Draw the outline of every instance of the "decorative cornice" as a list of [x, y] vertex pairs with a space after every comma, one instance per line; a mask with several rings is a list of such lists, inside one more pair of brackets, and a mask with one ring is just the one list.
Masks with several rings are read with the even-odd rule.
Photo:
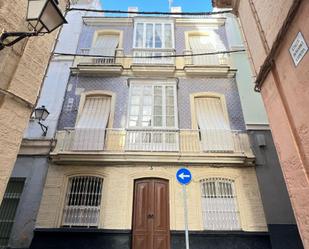
[[106, 75], [119, 76], [122, 74], [123, 70], [123, 67], [124, 66], [115, 64], [111, 65], [84, 65], [80, 64], [76, 67], [71, 68], [72, 75], [77, 73], [85, 75], [89, 75], [93, 76], [98, 75]]
[[183, 25], [190, 25], [190, 26], [194, 24], [195, 25], [206, 26], [210, 26], [217, 27], [221, 26], [225, 24], [226, 18], [222, 17], [218, 18], [205, 18], [201, 19], [185, 18], [177, 18], [176, 20], [176, 24]]
[[112, 25], [120, 25], [118, 24], [125, 25], [132, 25], [133, 23], [133, 19], [128, 17], [123, 18], [117, 17], [83, 17], [83, 20], [85, 24], [90, 25], [101, 25], [105, 24]]
[[270, 130], [270, 128], [268, 124], [246, 124], [246, 130]]
[[53, 148], [55, 144], [53, 139], [23, 139], [21, 145], [18, 155], [29, 156], [34, 156], [43, 155], [47, 156], [50, 152], [52, 148]]
[[51, 153], [51, 159], [55, 164], [94, 165], [92, 164], [98, 165], [100, 164], [105, 165], [110, 164], [115, 165], [115, 164], [119, 165], [142, 164], [149, 163], [163, 165], [169, 164], [172, 165], [181, 165], [186, 164], [195, 165], [208, 164], [214, 167], [239, 166], [254, 166], [254, 155], [245, 155], [241, 153], [206, 153], [202, 155], [200, 154], [163, 153], [157, 152], [127, 152], [123, 153], [103, 152], [92, 153], [90, 152], [85, 153], [75, 152], [63, 153]]
[[188, 65], [184, 67], [184, 70], [188, 76], [201, 76], [220, 77], [226, 77], [231, 78], [235, 77], [237, 70], [232, 69], [228, 66], [200, 66]]
[[[176, 24], [183, 25], [188, 25], [211, 26], [216, 27], [221, 26], [225, 24], [226, 19], [225, 17], [213, 18], [205, 18], [201, 19], [191, 18], [178, 18], [172, 17], [166, 18], [165, 16], [165, 19], [174, 19]], [[133, 25], [133, 18], [129, 17], [83, 17], [83, 20], [86, 25], [102, 25], [106, 24], [111, 25]], [[152, 17], [153, 19], [157, 19], [161, 17]]]
[[131, 67], [132, 72], [136, 75], [138, 76], [157, 75], [161, 76], [164, 75], [170, 76], [174, 75], [176, 68], [174, 65], [144, 65], [146, 64], [141, 65], [133, 64]]

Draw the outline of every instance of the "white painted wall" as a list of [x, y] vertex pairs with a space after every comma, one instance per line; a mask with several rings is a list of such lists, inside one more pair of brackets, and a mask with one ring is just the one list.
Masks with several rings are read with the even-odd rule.
[[[47, 119], [43, 123], [48, 126], [48, 132], [46, 137], [42, 137], [42, 131], [36, 120], [30, 120], [28, 127], [24, 134], [24, 138], [31, 139], [40, 139], [44, 138], [48, 139], [53, 138], [57, 127], [58, 120], [62, 107], [66, 88], [70, 73], [70, 68], [72, 65], [74, 57], [70, 56], [59, 56], [55, 55], [51, 61], [46, 75], [38, 102], [38, 106], [44, 105], [50, 113]], [[77, 49], [80, 34], [82, 30], [82, 16], [99, 15], [93, 12], [75, 11], [70, 11], [66, 17], [68, 24], [63, 25], [56, 47], [55, 52], [60, 53], [64, 53], [75, 54]], [[97, 9], [101, 9], [101, 5], [99, 0], [79, 0], [70, 7]]]

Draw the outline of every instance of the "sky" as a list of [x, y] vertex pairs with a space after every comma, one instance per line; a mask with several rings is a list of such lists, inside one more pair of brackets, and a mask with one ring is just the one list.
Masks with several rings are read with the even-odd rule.
[[[126, 10], [130, 6], [139, 8], [139, 11], [169, 11], [169, 7], [168, 0], [101, 0], [103, 9], [110, 10]], [[211, 0], [174, 0], [172, 6], [181, 6], [183, 12], [206, 12], [212, 10]]]

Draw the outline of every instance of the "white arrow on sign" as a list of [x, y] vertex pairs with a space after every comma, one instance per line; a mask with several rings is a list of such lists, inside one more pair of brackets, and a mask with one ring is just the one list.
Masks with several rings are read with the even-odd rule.
[[183, 173], [182, 172], [179, 176], [180, 178], [184, 180], [184, 178], [190, 178], [190, 175], [186, 175]]

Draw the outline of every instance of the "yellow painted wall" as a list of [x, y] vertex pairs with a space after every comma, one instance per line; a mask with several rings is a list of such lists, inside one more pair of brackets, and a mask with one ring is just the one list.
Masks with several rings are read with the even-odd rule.
[[[106, 167], [98, 166], [64, 166], [50, 165], [37, 222], [37, 227], [44, 228], [52, 228], [60, 226], [68, 176], [79, 174], [86, 174], [104, 176], [103, 189], [103, 195], [101, 209], [101, 220], [99, 228], [110, 229], [131, 229], [133, 193], [134, 179], [145, 177], [156, 177], [168, 179], [170, 183], [170, 226], [171, 230], [184, 230], [183, 211], [182, 187], [175, 178], [178, 167], [172, 166], [157, 166], [153, 167], [147, 166], [110, 166]], [[189, 212], [188, 217], [190, 230], [203, 230], [201, 203], [200, 180], [207, 177], [225, 177], [235, 180], [235, 187], [240, 213], [241, 228], [245, 231], [266, 231], [267, 229], [255, 173], [255, 169], [251, 167], [241, 167], [237, 168], [233, 167], [216, 168], [203, 166], [189, 167], [193, 176], [193, 180], [188, 186], [188, 206]]]

